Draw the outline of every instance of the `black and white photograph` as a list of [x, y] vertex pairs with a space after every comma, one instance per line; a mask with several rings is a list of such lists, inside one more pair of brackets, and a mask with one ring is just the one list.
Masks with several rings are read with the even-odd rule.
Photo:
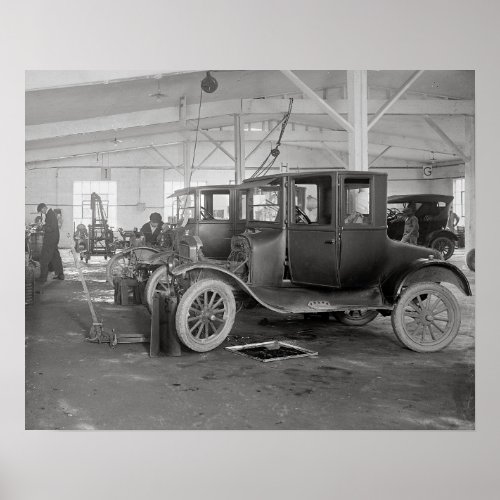
[[215, 70], [150, 73], [134, 72], [26, 71], [26, 429], [230, 429], [234, 430], [377, 429], [475, 429], [475, 107], [474, 70]]
[[[425, 0], [416, 3], [393, 0], [254, 0], [250, 2], [223, 0], [23, 1], [6, 1], [0, 17], [2, 170], [3, 275], [0, 304], [3, 320], [1, 357], [0, 500], [176, 499], [390, 500], [497, 499], [500, 484], [498, 285], [498, 152], [500, 8], [493, 1]], [[18, 276], [24, 254], [24, 289]]]

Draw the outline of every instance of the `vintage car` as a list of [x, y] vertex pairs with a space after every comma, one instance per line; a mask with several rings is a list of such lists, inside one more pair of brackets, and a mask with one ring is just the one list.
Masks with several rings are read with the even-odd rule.
[[419, 223], [419, 231], [418, 244], [432, 248], [441, 252], [445, 260], [448, 260], [453, 254], [458, 237], [454, 232], [447, 228], [450, 206], [453, 200], [453, 196], [430, 194], [415, 194], [411, 195], [394, 195], [388, 197], [387, 221], [388, 225], [388, 234], [390, 238], [398, 241], [402, 238], [404, 230], [404, 217], [402, 210], [412, 204], [416, 209], [415, 214]]
[[388, 238], [386, 220], [387, 174], [333, 170], [328, 171], [272, 175], [242, 182], [247, 194], [247, 227], [243, 233], [232, 238], [230, 255], [223, 264], [197, 259], [202, 242], [195, 235], [180, 239], [178, 251], [180, 262], [171, 260], [167, 266], [170, 281], [165, 282], [168, 293], [177, 295], [176, 328], [180, 340], [190, 349], [200, 352], [208, 351], [220, 345], [232, 329], [238, 305], [249, 299], [277, 313], [332, 313], [341, 318], [351, 319], [353, 324], [368, 323], [379, 313], [392, 316], [393, 330], [403, 345], [415, 351], [426, 352], [438, 351], [451, 343], [459, 331], [460, 310], [456, 297], [443, 282], [454, 285], [467, 295], [471, 295], [470, 285], [463, 273], [456, 267], [444, 261], [438, 251], [394, 241]]
[[151, 309], [154, 291], [164, 289], [167, 276], [164, 264], [177, 251], [179, 239], [188, 235], [198, 236], [203, 242], [203, 252], [199, 254], [198, 258], [226, 259], [230, 253], [232, 236], [243, 232], [246, 222], [246, 204], [245, 193], [234, 186], [219, 185], [192, 187], [178, 190], [171, 195], [176, 199], [178, 224], [173, 227], [169, 227], [161, 234], [157, 246], [139, 246], [128, 248], [113, 257], [107, 265], [107, 280], [112, 286], [116, 277], [124, 276], [133, 277], [146, 283], [145, 294], [147, 304]]

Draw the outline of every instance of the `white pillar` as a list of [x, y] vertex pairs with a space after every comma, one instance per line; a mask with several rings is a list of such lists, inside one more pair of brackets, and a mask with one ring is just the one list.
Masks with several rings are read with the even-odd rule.
[[465, 246], [466, 252], [475, 247], [476, 243], [476, 234], [475, 230], [476, 218], [476, 205], [475, 182], [475, 121], [473, 116], [465, 116], [465, 149], [464, 154], [470, 160], [465, 162]]
[[245, 177], [245, 150], [244, 127], [244, 123], [241, 119], [241, 115], [235, 113], [234, 118], [234, 130], [235, 152], [235, 183], [240, 184]]
[[348, 132], [349, 154], [349, 170], [368, 170], [368, 126], [367, 103], [367, 70], [353, 70], [347, 72], [347, 84], [349, 107], [348, 119], [355, 129]]

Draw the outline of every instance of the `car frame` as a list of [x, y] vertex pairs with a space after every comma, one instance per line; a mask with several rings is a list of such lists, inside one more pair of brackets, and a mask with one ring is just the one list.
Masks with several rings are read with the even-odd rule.
[[[201, 244], [195, 237], [181, 239], [179, 247], [179, 261], [168, 266], [168, 291], [177, 295], [176, 329], [180, 340], [191, 349], [202, 353], [220, 346], [232, 329], [238, 304], [251, 301], [278, 313], [331, 313], [346, 317], [356, 313], [359, 325], [370, 321], [378, 314], [391, 315], [393, 330], [401, 343], [414, 351], [429, 352], [440, 350], [450, 344], [458, 333], [460, 322], [460, 309], [456, 297], [442, 282], [454, 285], [466, 295], [471, 295], [470, 286], [464, 274], [434, 250], [394, 241], [388, 238], [386, 220], [387, 198], [387, 174], [367, 172], [330, 170], [280, 174], [244, 181], [241, 187], [247, 190], [247, 227], [245, 232], [232, 238], [230, 255], [225, 263], [197, 260], [196, 256]], [[317, 193], [315, 220], [305, 213], [305, 194], [309, 191]], [[355, 205], [363, 194], [365, 207], [359, 212]]]

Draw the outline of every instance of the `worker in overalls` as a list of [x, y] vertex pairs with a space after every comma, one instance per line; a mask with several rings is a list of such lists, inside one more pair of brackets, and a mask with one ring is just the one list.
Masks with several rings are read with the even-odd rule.
[[415, 215], [416, 209], [415, 205], [410, 203], [407, 207], [402, 210], [402, 212], [405, 218], [404, 232], [402, 237], [401, 242], [410, 244], [417, 245], [417, 242], [419, 234], [419, 223], [417, 218]]
[[40, 203], [37, 208], [37, 212], [45, 215], [44, 231], [44, 235], [40, 259], [41, 272], [38, 281], [41, 283], [46, 283], [50, 265], [55, 274], [54, 279], [64, 280], [64, 273], [61, 258], [58, 250], [59, 236], [59, 228], [57, 216], [52, 209], [49, 209], [45, 203]]

